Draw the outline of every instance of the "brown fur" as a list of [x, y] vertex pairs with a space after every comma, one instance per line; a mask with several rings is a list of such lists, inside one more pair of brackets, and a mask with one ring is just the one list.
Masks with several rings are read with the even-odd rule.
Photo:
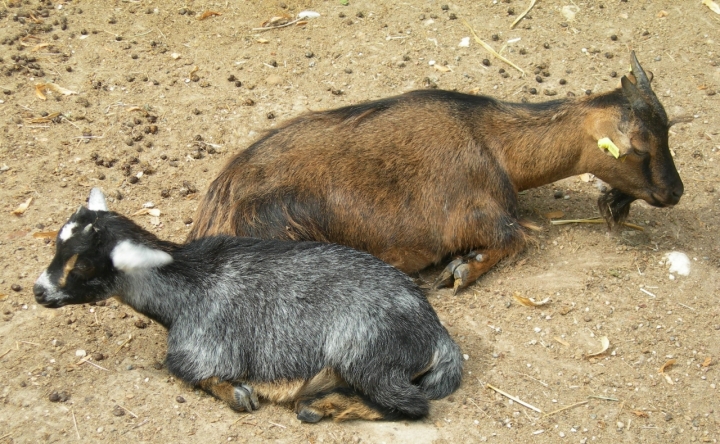
[[78, 254], [74, 254], [76, 255], [71, 256], [65, 264], [63, 268], [63, 273], [58, 282], [58, 287], [64, 287], [66, 283], [67, 278], [70, 272], [74, 269], [76, 262], [78, 258]]
[[[330, 241], [367, 251], [406, 272], [415, 272], [455, 254], [482, 253], [482, 260], [468, 260], [461, 270], [460, 288], [474, 281], [502, 258], [520, 251], [527, 241], [518, 219], [517, 192], [589, 171], [631, 198], [640, 198], [658, 206], [675, 205], [683, 188], [667, 147], [668, 120], [644, 75], [624, 80], [622, 88], [598, 95], [531, 105], [505, 103], [489, 98], [439, 91], [419, 91], [351, 107], [303, 115], [268, 133], [246, 150], [236, 155], [215, 179], [199, 207], [189, 239], [216, 234], [231, 234], [251, 237]], [[596, 140], [610, 136], [625, 157], [622, 162], [599, 149]]]
[[216, 377], [212, 377], [199, 382], [198, 386], [203, 390], [228, 404], [232, 408], [235, 410], [242, 411], [243, 409], [237, 402], [234, 395], [235, 391], [235, 387], [228, 381], [222, 381]]
[[311, 413], [320, 417], [324, 417], [331, 416], [336, 422], [359, 419], [372, 420], [378, 420], [384, 418], [383, 414], [369, 405], [356, 395], [337, 392], [332, 392], [313, 399], [301, 400], [296, 407], [297, 414], [302, 412]]
[[[302, 380], [259, 382], [253, 382], [249, 384], [259, 397], [279, 404], [294, 404], [296, 413], [304, 414], [306, 418], [315, 418], [312, 422], [330, 416], [336, 421], [343, 421], [357, 419], [376, 420], [385, 418], [383, 414], [373, 407], [353, 390], [331, 369], [327, 368], [323, 370], [310, 380]], [[243, 411], [244, 407], [238, 403], [235, 397], [235, 386], [231, 382], [212, 377], [199, 382], [198, 387], [222, 401], [227, 403], [233, 410]]]

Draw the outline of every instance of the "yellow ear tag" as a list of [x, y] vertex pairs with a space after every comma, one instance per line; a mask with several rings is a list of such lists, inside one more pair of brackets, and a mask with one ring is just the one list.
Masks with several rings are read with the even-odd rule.
[[606, 150], [617, 159], [620, 155], [618, 147], [612, 142], [610, 138], [606, 137], [598, 140], [598, 147], [602, 150]]

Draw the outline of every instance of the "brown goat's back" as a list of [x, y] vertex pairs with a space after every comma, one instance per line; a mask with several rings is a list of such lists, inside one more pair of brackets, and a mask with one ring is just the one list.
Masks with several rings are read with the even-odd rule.
[[330, 241], [367, 251], [408, 272], [420, 270], [453, 252], [475, 247], [500, 247], [518, 237], [519, 229], [513, 222], [516, 216], [516, 200], [514, 187], [498, 160], [482, 143], [482, 136], [475, 133], [485, 115], [501, 105], [492, 99], [440, 91], [417, 91], [400, 96], [336, 110], [306, 114], [271, 132], [231, 160], [211, 185], [198, 210], [195, 224], [190, 234], [191, 239], [219, 233], [266, 238]]

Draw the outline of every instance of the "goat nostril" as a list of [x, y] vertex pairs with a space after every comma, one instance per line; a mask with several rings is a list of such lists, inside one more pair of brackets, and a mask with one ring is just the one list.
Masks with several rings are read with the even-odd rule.
[[41, 286], [36, 284], [33, 287], [33, 292], [36, 298], [38, 298], [38, 299], [43, 297], [45, 293], [45, 289]]

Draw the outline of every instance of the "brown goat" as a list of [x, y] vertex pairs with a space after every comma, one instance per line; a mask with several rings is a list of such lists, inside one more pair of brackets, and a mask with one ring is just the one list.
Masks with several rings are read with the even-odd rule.
[[[611, 226], [626, 218], [631, 201], [641, 198], [657, 208], [676, 205], [684, 191], [668, 147], [669, 120], [662, 106], [650, 87], [650, 80], [631, 53], [632, 73], [623, 77], [620, 89], [580, 98], [533, 104], [505, 103], [492, 98], [437, 90], [420, 90], [393, 97], [334, 110], [305, 114], [277, 128], [234, 157], [214, 180], [199, 207], [189, 239], [222, 233], [254, 237], [335, 242], [366, 251], [410, 274], [453, 255], [464, 255], [451, 262], [436, 282], [437, 286], [454, 286], [455, 292], [473, 282], [501, 259], [522, 250], [526, 237], [518, 219], [517, 192], [588, 171], [614, 187], [598, 199], [601, 212]], [[609, 137], [620, 150], [620, 160], [598, 148], [598, 139]]]

